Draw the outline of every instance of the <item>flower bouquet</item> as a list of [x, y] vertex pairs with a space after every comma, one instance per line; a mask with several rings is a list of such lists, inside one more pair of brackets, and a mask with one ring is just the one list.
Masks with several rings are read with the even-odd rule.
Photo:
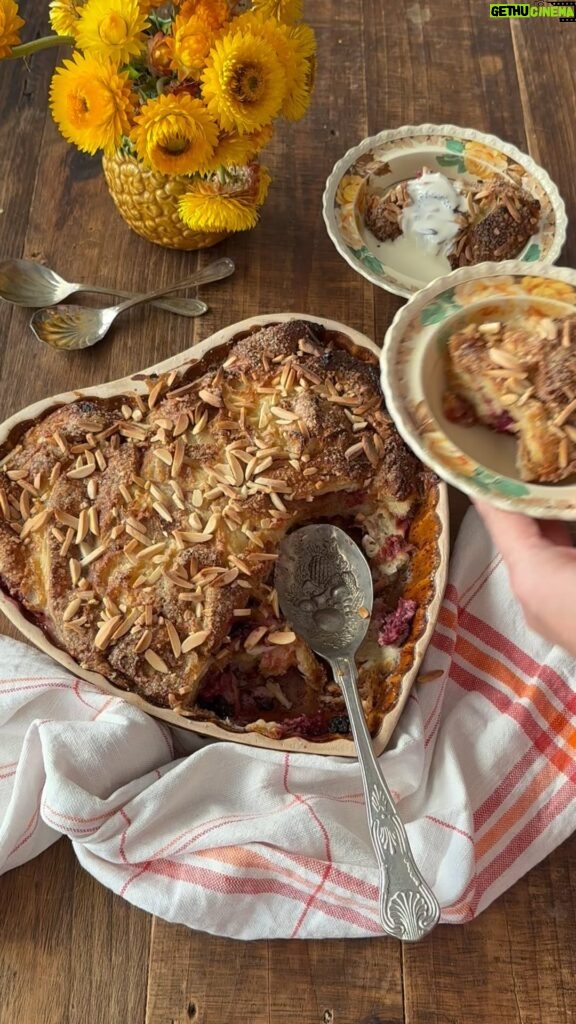
[[19, 41], [24, 22], [14, 0], [0, 0], [0, 58], [24, 57], [48, 46], [69, 44], [74, 50], [52, 76], [49, 99], [52, 116], [64, 138], [86, 154], [102, 152], [105, 177], [118, 209], [132, 227], [150, 240], [183, 249], [213, 244], [225, 235], [254, 227], [271, 179], [257, 157], [272, 137], [276, 119], [299, 120], [308, 109], [315, 71], [315, 35], [302, 20], [302, 0], [177, 0], [159, 5], [157, 0], [51, 0], [48, 17], [55, 34], [28, 43]]

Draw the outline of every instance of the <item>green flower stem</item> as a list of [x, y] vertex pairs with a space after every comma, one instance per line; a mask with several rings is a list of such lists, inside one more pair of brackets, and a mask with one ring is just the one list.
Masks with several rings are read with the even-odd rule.
[[4, 59], [16, 59], [28, 56], [45, 49], [67, 45], [75, 45], [75, 40], [73, 36], [68, 36], [50, 35], [13, 47], [12, 52]]

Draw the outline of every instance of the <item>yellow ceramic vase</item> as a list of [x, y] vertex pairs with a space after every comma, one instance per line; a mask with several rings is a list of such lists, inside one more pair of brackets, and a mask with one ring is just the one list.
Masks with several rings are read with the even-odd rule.
[[173, 249], [192, 250], [213, 246], [226, 237], [228, 233], [208, 233], [193, 231], [184, 224], [178, 215], [178, 198], [187, 188], [186, 178], [170, 176], [144, 168], [136, 158], [118, 151], [113, 156], [103, 156], [103, 171], [112, 198], [119, 212], [128, 225], [138, 234], [150, 242]]

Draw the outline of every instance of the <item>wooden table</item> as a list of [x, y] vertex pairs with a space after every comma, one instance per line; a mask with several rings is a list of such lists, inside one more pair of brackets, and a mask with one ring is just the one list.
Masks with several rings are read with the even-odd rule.
[[[318, 79], [312, 107], [304, 122], [280, 129], [268, 153], [274, 183], [257, 230], [222, 243], [214, 253], [180, 253], [157, 248], [131, 233], [111, 205], [98, 160], [82, 156], [60, 138], [47, 112], [47, 89], [55, 53], [41, 53], [28, 63], [0, 63], [0, 257], [25, 257], [44, 261], [66, 276], [138, 289], [176, 280], [219, 253], [232, 255], [238, 267], [235, 277], [206, 291], [211, 312], [192, 323], [149, 308], [128, 314], [105, 343], [88, 352], [64, 355], [39, 347], [27, 329], [28, 312], [3, 305], [0, 311], [1, 363], [0, 418], [45, 395], [111, 379], [182, 350], [219, 327], [259, 312], [297, 311], [339, 319], [380, 341], [401, 301], [358, 277], [337, 254], [326, 234], [321, 214], [323, 184], [335, 160], [362, 138], [392, 125], [447, 122], [490, 131], [528, 151], [548, 170], [566, 200], [570, 217], [576, 216], [576, 136], [574, 132], [576, 26], [548, 18], [511, 21], [490, 19], [488, 2], [363, 1], [308, 0], [306, 14], [318, 33]], [[576, 1020], [576, 840], [574, 836], [472, 923], [465, 926], [441, 926], [420, 945], [403, 947], [394, 940], [240, 942], [212, 937], [154, 919], [110, 893], [79, 868], [67, 840], [0, 880], [0, 1024], [293, 1024], [559, 1024]], [[45, 33], [45, 5], [29, 0], [20, 7], [29, 20], [26, 38]], [[575, 265], [576, 239], [572, 233], [560, 263]]]

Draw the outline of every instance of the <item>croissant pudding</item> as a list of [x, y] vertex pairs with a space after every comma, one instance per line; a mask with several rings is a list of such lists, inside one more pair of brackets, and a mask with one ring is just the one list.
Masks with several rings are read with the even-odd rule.
[[516, 437], [516, 466], [521, 480], [548, 483], [560, 482], [576, 472], [576, 316], [557, 318], [530, 316], [507, 323], [502, 322], [472, 323], [453, 333], [447, 341], [445, 357], [447, 384], [443, 397], [443, 408], [446, 419], [465, 425], [482, 424], [501, 433], [511, 434]]
[[232, 732], [257, 732], [274, 739], [298, 736], [320, 741], [350, 734], [343, 700], [326, 667], [283, 621], [272, 581], [279, 543], [288, 530], [308, 522], [333, 521], [362, 545], [372, 570], [375, 598], [370, 628], [357, 657], [361, 695], [369, 727], [374, 733], [397, 699], [401, 680], [413, 661], [414, 644], [423, 631], [432, 594], [439, 526], [436, 514], [437, 482], [403, 444], [384, 409], [376, 357], [339, 333], [302, 319], [256, 328], [170, 373], [138, 379], [133, 390], [111, 397], [81, 397], [15, 429], [0, 450], [0, 581], [2, 588], [51, 641], [84, 668], [101, 674], [119, 688], [184, 718], [216, 722]]

